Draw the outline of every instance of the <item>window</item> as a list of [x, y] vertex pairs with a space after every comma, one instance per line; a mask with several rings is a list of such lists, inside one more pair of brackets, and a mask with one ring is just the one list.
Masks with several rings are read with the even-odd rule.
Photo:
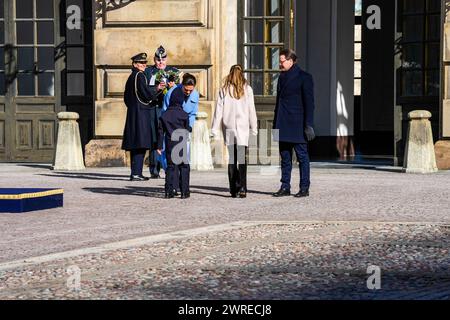
[[440, 0], [404, 0], [399, 2], [400, 15], [399, 20], [399, 30], [402, 34], [401, 45], [401, 78], [400, 97], [406, 97], [429, 96], [439, 96], [440, 78], [439, 66], [440, 64], [440, 33], [441, 29]]
[[289, 23], [293, 12], [290, 9], [290, 1], [286, 0], [242, 0], [240, 9], [241, 13], [240, 29], [241, 61], [246, 77], [253, 89], [256, 96], [275, 96], [279, 72], [279, 54], [282, 48], [289, 47], [289, 39], [288, 34], [293, 35], [293, 25]]
[[39, 0], [39, 6], [37, 6], [37, 0], [16, 0], [15, 5], [15, 21], [17, 52], [17, 96], [54, 96], [55, 80], [55, 70], [54, 37], [55, 33], [54, 28], [54, 11], [53, 0]]
[[[66, 76], [66, 92], [67, 96], [85, 96], [85, 67], [86, 63], [85, 58], [85, 49], [84, 47], [85, 43], [84, 34], [85, 23], [81, 23], [82, 27], [79, 29], [66, 29], [66, 44], [67, 48], [66, 57], [66, 65], [67, 69]], [[81, 9], [81, 12], [84, 12], [83, 1], [81, 0], [66, 0], [66, 7], [68, 8], [73, 5], [75, 5]]]

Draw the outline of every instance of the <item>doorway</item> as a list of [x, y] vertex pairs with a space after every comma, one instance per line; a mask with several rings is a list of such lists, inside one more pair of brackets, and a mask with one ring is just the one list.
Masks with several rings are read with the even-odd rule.
[[57, 119], [56, 115], [60, 110], [60, 89], [61, 61], [56, 59], [56, 48], [59, 41], [59, 0], [14, 0], [2, 2], [0, 6], [0, 162], [52, 162], [56, 145]]

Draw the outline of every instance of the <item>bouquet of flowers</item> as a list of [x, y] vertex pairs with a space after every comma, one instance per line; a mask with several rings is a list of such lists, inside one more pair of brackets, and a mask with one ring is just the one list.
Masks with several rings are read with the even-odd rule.
[[[169, 70], [167, 71], [163, 70], [159, 70], [156, 74], [156, 78], [155, 79], [157, 83], [165, 82], [166, 83], [171, 82], [175, 82], [175, 84], [179, 84], [181, 81], [180, 73], [179, 71], [177, 72], [173, 70]], [[163, 92], [163, 94], [166, 94], [169, 88], [166, 87]]]

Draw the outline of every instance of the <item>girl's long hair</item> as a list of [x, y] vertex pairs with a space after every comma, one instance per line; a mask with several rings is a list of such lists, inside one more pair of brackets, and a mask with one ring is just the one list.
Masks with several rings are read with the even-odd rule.
[[244, 88], [247, 83], [247, 81], [244, 76], [242, 66], [237, 64], [232, 66], [229, 73], [224, 81], [223, 90], [229, 92], [230, 96], [236, 99], [240, 99], [244, 94]]

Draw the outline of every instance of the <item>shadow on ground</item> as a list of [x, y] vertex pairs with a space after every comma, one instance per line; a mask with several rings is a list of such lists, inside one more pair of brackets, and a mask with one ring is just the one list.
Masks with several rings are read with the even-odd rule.
[[[159, 198], [164, 198], [164, 193], [165, 191], [163, 187], [136, 187], [128, 186], [121, 188], [114, 188], [96, 187], [88, 188], [90, 187], [83, 188], [83, 190], [95, 193], [118, 195], [122, 195], [141, 196]], [[218, 197], [229, 198], [230, 196], [228, 188], [218, 187], [205, 186], [191, 185], [190, 190], [191, 194], [197, 194], [213, 196]], [[272, 195], [272, 193], [252, 190], [248, 190], [247, 194], [255, 194]], [[204, 192], [206, 191], [212, 191], [210, 192]]]
[[129, 175], [118, 175], [98, 173], [70, 172], [54, 172], [51, 174], [39, 174], [40, 176], [44, 176], [62, 178], [84, 179], [91, 180], [101, 180], [122, 181], [127, 181], [130, 179]]
[[129, 186], [121, 188], [107, 188], [103, 187], [87, 188], [83, 188], [83, 190], [95, 193], [105, 194], [118, 195], [125, 195], [138, 196], [158, 198], [164, 198], [164, 188], [160, 187], [134, 187]]

